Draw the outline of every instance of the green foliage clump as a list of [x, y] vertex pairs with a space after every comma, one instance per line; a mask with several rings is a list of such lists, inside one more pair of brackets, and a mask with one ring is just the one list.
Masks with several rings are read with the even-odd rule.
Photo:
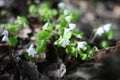
[[[30, 46], [27, 50], [27, 54], [25, 54], [26, 58], [30, 58], [41, 53], [45, 52], [48, 44], [51, 43], [52, 43], [52, 46], [56, 47], [58, 51], [58, 52], [60, 55], [59, 50], [60, 48], [64, 50], [62, 51], [67, 53], [65, 54], [68, 54], [77, 58], [78, 57], [82, 59], [80, 60], [86, 60], [92, 57], [93, 56], [92, 51], [93, 53], [93, 47], [90, 46], [88, 41], [85, 41], [84, 34], [78, 30], [76, 29], [77, 25], [73, 22], [76, 21], [78, 18], [78, 14], [75, 13], [70, 11], [66, 8], [64, 3], [59, 4], [58, 12], [56, 9], [52, 9], [51, 5], [49, 2], [45, 2], [45, 3], [40, 4], [40, 6], [32, 5], [34, 4], [30, 5], [30, 6], [28, 10], [31, 16], [34, 16], [40, 18], [38, 19], [45, 23], [42, 27], [42, 30], [37, 33], [34, 35], [35, 39], [33, 42], [34, 43], [36, 43], [36, 45], [32, 44]], [[2, 35], [4, 36], [3, 39], [3, 41], [7, 41], [7, 44], [11, 46], [16, 46], [17, 42], [18, 42], [17, 38], [18, 38], [16, 34], [15, 33], [22, 28], [28, 25], [28, 21], [27, 21], [26, 17], [20, 16], [19, 15], [13, 23], [8, 23], [4, 24], [3, 29], [6, 30]], [[111, 40], [113, 36], [115, 30], [111, 29], [111, 24], [107, 24], [101, 26], [96, 30], [92, 41], [94, 41], [97, 36], [107, 38], [105, 39]], [[100, 45], [103, 47], [105, 47], [109, 46], [109, 43], [106, 41], [102, 41]], [[11, 35], [8, 35], [8, 31], [9, 33]]]
[[4, 24], [2, 28], [5, 30], [6, 30], [12, 35], [8, 36], [8, 35], [5, 37], [9, 37], [7, 41], [7, 45], [8, 44], [11, 46], [15, 46], [17, 43], [18, 42], [16, 33], [19, 29], [27, 26], [28, 22], [26, 18], [22, 16], [18, 16], [14, 22], [12, 23], [8, 23]]

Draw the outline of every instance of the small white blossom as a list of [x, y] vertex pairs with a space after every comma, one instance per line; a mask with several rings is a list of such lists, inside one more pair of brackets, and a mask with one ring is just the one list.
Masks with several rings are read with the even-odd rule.
[[106, 32], [108, 32], [110, 29], [112, 25], [111, 23], [107, 23], [109, 24], [105, 24], [103, 27]]
[[68, 33], [70, 30], [69, 28], [64, 28], [64, 34]]
[[87, 43], [84, 41], [80, 42], [77, 42], [77, 48], [78, 52], [81, 48], [84, 48]]
[[67, 15], [69, 13], [68, 10], [64, 10], [64, 15]]
[[33, 47], [33, 45], [32, 43], [28, 49], [27, 48], [28, 55], [34, 57], [36, 55], [34, 54], [38, 54], [37, 53]]
[[101, 36], [104, 32], [108, 32], [110, 29], [112, 25], [113, 24], [110, 23], [103, 25], [98, 28], [96, 32], [96, 36], [97, 35]]
[[70, 31], [71, 30], [75, 29], [76, 25], [77, 24], [70, 23], [69, 26]]
[[64, 47], [68, 45], [69, 45], [70, 41], [67, 39], [61, 39], [59, 43]]
[[67, 16], [66, 18], [65, 16], [65, 20], [68, 22], [72, 21], [71, 20], [71, 16]]
[[22, 25], [23, 24], [22, 20], [18, 20], [18, 23]]
[[99, 27], [96, 32], [97, 35], [101, 36], [104, 32], [104, 31], [103, 27]]
[[68, 33], [69, 31], [75, 29], [76, 25], [76, 24], [71, 23], [70, 25], [69, 23], [69, 28], [64, 28], [64, 34]]
[[8, 35], [8, 30], [4, 30], [2, 34], [3, 35], [9, 36]]
[[19, 19], [14, 22], [21, 25], [23, 24], [22, 20]]
[[59, 9], [60, 8], [65, 8], [65, 3], [61, 2], [58, 4]]
[[6, 41], [4, 42], [8, 41], [8, 36], [6, 35], [4, 35], [2, 39], [2, 41]]

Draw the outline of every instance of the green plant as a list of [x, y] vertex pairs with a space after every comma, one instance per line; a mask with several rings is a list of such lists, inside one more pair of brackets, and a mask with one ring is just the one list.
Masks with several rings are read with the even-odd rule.
[[[7, 44], [9, 44], [11, 46], [15, 46], [16, 45], [18, 41], [17, 42], [17, 37], [16, 32], [21, 28], [25, 27], [28, 23], [26, 18], [22, 16], [21, 18], [19, 15], [13, 23], [7, 23], [2, 26], [3, 30], [4, 30], [2, 34], [3, 36], [2, 41], [7, 42]], [[9, 36], [9, 34], [10, 34], [10, 35]]]
[[111, 23], [107, 23], [109, 24], [100, 25], [102, 26], [98, 27], [99, 28], [95, 30], [95, 33], [91, 41], [92, 42], [98, 37], [100, 37], [106, 39], [106, 40], [100, 42], [100, 46], [103, 48], [105, 48], [109, 46], [109, 44], [108, 40], [111, 40], [112, 39], [115, 32], [115, 29], [113, 28]]
[[[51, 43], [52, 45], [53, 46], [57, 48], [53, 49], [56, 51], [58, 50], [61, 49], [67, 54], [71, 55], [75, 57], [79, 57], [83, 60], [86, 60], [92, 57], [93, 56], [92, 51], [93, 53], [93, 47], [90, 46], [88, 42], [84, 40], [84, 34], [75, 28], [78, 26], [75, 23], [74, 25], [74, 21], [78, 19], [78, 16], [75, 12], [71, 12], [66, 8], [64, 3], [62, 3], [58, 4], [58, 11], [55, 9], [51, 9], [51, 4], [48, 2], [44, 3], [41, 4], [41, 5], [37, 7], [34, 5], [30, 5], [29, 10], [30, 15], [38, 17], [39, 19], [45, 23], [42, 27], [42, 30], [34, 35], [35, 39], [30, 45], [26, 51], [27, 53], [25, 54], [26, 58], [32, 58], [36, 56], [34, 55], [38, 55], [45, 52], [48, 44]], [[18, 30], [28, 25], [28, 22], [26, 18], [22, 16], [21, 18], [19, 15], [13, 23], [7, 23], [2, 26], [2, 27], [4, 30], [2, 34], [3, 38], [2, 37], [2, 41], [7, 42], [8, 45], [12, 46], [16, 46], [17, 42], [18, 42], [17, 38], [18, 38], [16, 34]], [[93, 42], [96, 38], [97, 37], [103, 37], [108, 39], [108, 40], [112, 39], [114, 31], [111, 27], [111, 24], [107, 24], [99, 27], [95, 32], [94, 36], [92, 40]], [[108, 46], [108, 42], [104, 41], [102, 41], [100, 45], [103, 47], [107, 47]], [[56, 53], [60, 54], [59, 51]], [[56, 16], [57, 14], [57, 18]]]
[[[77, 15], [74, 13], [70, 12], [65, 8], [66, 9], [61, 8], [60, 7], [58, 12], [57, 13], [55, 9], [50, 9], [50, 4], [48, 3], [44, 3], [46, 4], [42, 4], [38, 9], [38, 13], [36, 13], [41, 15], [39, 15], [41, 20], [46, 21], [47, 21], [43, 26], [41, 31], [39, 33], [35, 34], [36, 41], [35, 41], [37, 44], [36, 49], [37, 53], [41, 53], [45, 52], [47, 44], [47, 42], [51, 42], [51, 38], [53, 38], [52, 36], [54, 36], [54, 39], [53, 41], [54, 45], [52, 46], [58, 46], [60, 48], [65, 48], [62, 50], [64, 50], [70, 55], [77, 57], [79, 56], [82, 60], [85, 60], [91, 57], [92, 55], [92, 49], [86, 41], [85, 44], [79, 44], [85, 41], [82, 41], [83, 36], [82, 32], [79, 32], [79, 31], [74, 28], [76, 28], [76, 24], [70, 22], [76, 21], [75, 20], [77, 19]], [[53, 17], [54, 16], [59, 12], [59, 17], [58, 15], [57, 20], [53, 25], [51, 21]], [[75, 40], [78, 39], [79, 39], [79, 41]], [[81, 48], [80, 45], [83, 45]]]
[[51, 4], [48, 2], [46, 2], [42, 4], [38, 7], [37, 7], [34, 5], [30, 5], [29, 9], [29, 13], [33, 16], [35, 15], [39, 15], [40, 19], [44, 21], [47, 21], [53, 18], [57, 13], [56, 9], [51, 9]]

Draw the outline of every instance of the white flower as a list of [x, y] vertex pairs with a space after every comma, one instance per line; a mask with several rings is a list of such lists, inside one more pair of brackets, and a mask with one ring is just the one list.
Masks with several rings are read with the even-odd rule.
[[66, 18], [65, 16], [65, 20], [68, 22], [72, 21], [71, 20], [71, 16], [67, 16]]
[[6, 35], [4, 35], [2, 39], [2, 41], [6, 41], [4, 42], [8, 41], [8, 36]]
[[97, 35], [101, 36], [104, 32], [104, 31], [103, 27], [99, 27], [96, 32]]
[[85, 42], [87, 41], [83, 41], [81, 42], [77, 42], [77, 48], [78, 52], [81, 48], [84, 48], [87, 43]]
[[76, 25], [76, 24], [71, 23], [70, 25], [69, 23], [69, 28], [64, 28], [64, 35], [70, 31], [71, 30], [75, 29]]
[[34, 54], [38, 54], [37, 53], [33, 47], [33, 45], [32, 43], [28, 49], [27, 48], [28, 55], [34, 57], [36, 55]]
[[14, 22], [21, 25], [23, 24], [22, 20], [19, 19]]
[[65, 3], [61, 2], [58, 4], [59, 9], [60, 8], [64, 8], [65, 7]]
[[96, 32], [96, 36], [97, 35], [101, 36], [104, 32], [108, 32], [110, 29], [112, 25], [113, 24], [110, 23], [103, 25], [98, 28]]
[[69, 28], [64, 28], [64, 34], [68, 33], [70, 30]]
[[113, 24], [109, 23], [104, 25], [103, 26], [104, 29], [107, 33], [109, 31], [112, 25]]
[[23, 24], [22, 20], [18, 20], [18, 23], [22, 25]]
[[67, 15], [69, 13], [68, 10], [64, 10], [64, 15]]
[[70, 31], [71, 30], [75, 29], [76, 25], [77, 24], [70, 23], [69, 26]]
[[9, 36], [8, 35], [8, 30], [4, 30], [2, 34], [3, 35]]
[[69, 45], [70, 41], [67, 39], [61, 39], [59, 43], [64, 47], [68, 45]]

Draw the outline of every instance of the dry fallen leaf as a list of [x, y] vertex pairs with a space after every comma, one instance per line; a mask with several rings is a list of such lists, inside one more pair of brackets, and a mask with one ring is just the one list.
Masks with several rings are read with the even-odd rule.
[[22, 28], [18, 33], [18, 36], [21, 38], [28, 38], [29, 37], [28, 34], [32, 32], [30, 28], [28, 27], [24, 27], [26, 28]]

